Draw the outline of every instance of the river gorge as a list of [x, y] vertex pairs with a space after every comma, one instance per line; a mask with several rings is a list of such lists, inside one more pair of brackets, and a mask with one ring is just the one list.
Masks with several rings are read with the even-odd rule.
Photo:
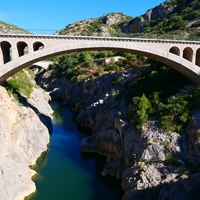
[[[134, 118], [133, 114], [136, 109], [133, 104], [127, 103], [123, 98], [120, 100], [116, 98], [117, 91], [122, 90], [123, 85], [134, 81], [143, 71], [148, 69], [140, 67], [118, 73], [105, 74], [95, 81], [72, 82], [63, 78], [50, 77], [48, 71], [38, 78], [37, 82], [44, 90], [37, 86], [28, 100], [23, 102], [24, 106], [14, 101], [3, 87], [0, 87], [0, 118], [0, 146], [1, 150], [0, 161], [0, 198], [8, 200], [21, 200], [25, 197], [31, 200], [44, 199], [55, 199], [64, 198], [68, 199], [79, 198], [75, 195], [81, 195], [81, 199], [121, 199], [125, 200], [134, 199], [141, 200], [172, 199], [183, 196], [190, 199], [191, 194], [198, 198], [199, 179], [200, 175], [198, 171], [200, 146], [199, 140], [195, 139], [200, 127], [199, 109], [192, 112], [193, 119], [181, 133], [165, 131], [159, 128], [157, 120], [152, 117], [145, 123], [140, 130], [136, 130], [127, 116]], [[167, 152], [174, 152], [176, 164], [167, 161]], [[51, 109], [49, 102], [61, 101], [61, 104], [53, 103]], [[120, 83], [115, 82], [120, 76]], [[84, 127], [89, 128], [85, 133]]]
[[121, 180], [119, 180], [114, 177], [102, 177], [101, 172], [105, 163], [106, 157], [95, 154], [90, 154], [81, 152], [80, 145], [81, 141], [86, 135], [91, 134], [91, 131], [82, 127], [77, 127], [75, 123], [76, 113], [71, 111], [71, 109], [59, 102], [52, 102], [51, 106], [54, 111], [53, 118], [53, 128], [50, 140], [50, 144], [47, 151], [41, 155], [33, 169], [37, 171], [37, 175], [33, 179], [36, 184], [36, 192], [31, 195], [25, 200], [61, 200], [66, 199], [70, 200], [74, 199], [93, 200], [91, 199], [99, 200], [122, 199], [123, 191], [121, 187]]

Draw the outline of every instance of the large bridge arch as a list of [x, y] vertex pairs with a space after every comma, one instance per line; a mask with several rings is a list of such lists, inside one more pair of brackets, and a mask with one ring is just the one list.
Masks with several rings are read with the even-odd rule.
[[161, 50], [147, 46], [140, 45], [132, 43], [128, 43], [125, 45], [121, 42], [112, 43], [112, 41], [97, 42], [89, 41], [91, 42], [86, 41], [76, 42], [66, 44], [60, 45], [52, 47], [40, 49], [39, 51], [35, 51], [15, 59], [15, 61], [11, 61], [0, 68], [0, 82], [4, 81], [15, 73], [24, 68], [31, 65], [36, 62], [43, 60], [49, 57], [67, 53], [84, 51], [93, 50], [113, 50], [133, 53], [136, 54], [146, 56], [153, 59], [161, 62], [173, 68], [181, 73], [190, 79], [195, 83], [200, 84], [199, 73], [200, 75], [200, 69], [198, 66], [194, 65], [187, 59], [183, 59], [175, 54], [167, 51]]

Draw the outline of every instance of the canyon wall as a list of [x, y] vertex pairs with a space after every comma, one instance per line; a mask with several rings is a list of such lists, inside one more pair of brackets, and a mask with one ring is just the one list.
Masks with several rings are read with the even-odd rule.
[[[38, 157], [43, 151], [47, 150], [47, 145], [49, 142], [49, 133], [48, 129], [41, 121], [39, 115], [42, 115], [44, 120], [45, 117], [50, 118], [52, 111], [48, 103], [48, 94], [46, 94], [40, 89], [34, 89], [32, 96], [31, 102], [32, 108], [27, 106], [25, 107], [18, 103], [12, 98], [8, 94], [5, 88], [0, 86], [0, 153], [0, 199], [5, 200], [22, 200], [26, 196], [35, 191], [35, 185], [31, 178], [36, 172], [32, 170], [28, 167], [34, 164]], [[38, 108], [37, 105], [41, 105]]]
[[[124, 98], [118, 99], [116, 94], [122, 89], [124, 84], [134, 82], [142, 71], [149, 69], [144, 67], [140, 67], [118, 73], [109, 74], [105, 74], [96, 80], [92, 81], [74, 82], [69, 81], [64, 78], [57, 79], [48, 77], [47, 73], [40, 79], [39, 83], [46, 89], [50, 91], [53, 99], [60, 99], [65, 103], [69, 105], [79, 112], [77, 121], [80, 125], [90, 127], [93, 132], [91, 136], [84, 138], [80, 145], [83, 152], [98, 152], [99, 154], [107, 156], [107, 161], [101, 174], [115, 176], [122, 179], [122, 186], [125, 192], [123, 200], [135, 199], [140, 200], [146, 199], [153, 200], [151, 199], [172, 200], [178, 198], [192, 199], [193, 195], [198, 200], [200, 196], [197, 191], [200, 186], [198, 180], [200, 176], [199, 170], [200, 152], [198, 135], [200, 126], [199, 110], [194, 111], [192, 114], [194, 120], [180, 133], [165, 131], [159, 128], [158, 123], [155, 118], [151, 118], [143, 125], [141, 130], [136, 130], [132, 124], [136, 107], [132, 104], [127, 103]], [[120, 82], [116, 81], [120, 78]]]

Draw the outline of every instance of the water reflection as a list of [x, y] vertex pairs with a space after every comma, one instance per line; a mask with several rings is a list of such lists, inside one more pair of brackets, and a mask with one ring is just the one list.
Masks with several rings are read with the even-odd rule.
[[59, 109], [54, 109], [53, 118], [53, 120], [52, 120], [54, 124], [62, 124], [63, 123], [64, 115], [63, 111]]
[[44, 152], [43, 152], [39, 158], [37, 160], [35, 165], [30, 166], [30, 168], [37, 172], [38, 174], [40, 172], [42, 168], [44, 168], [47, 164], [48, 160], [49, 146], [48, 144], [48, 149]]

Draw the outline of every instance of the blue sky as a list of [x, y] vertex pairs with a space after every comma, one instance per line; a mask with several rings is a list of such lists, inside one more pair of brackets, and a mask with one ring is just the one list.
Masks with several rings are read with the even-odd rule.
[[164, 0], [113, 0], [36, 0], [32, 1], [22, 0], [6, 0], [1, 2], [0, 11], [0, 20], [20, 27], [24, 29], [30, 29], [30, 32], [37, 34], [53, 34], [56, 30], [60, 30], [69, 24], [86, 19], [99, 17], [110, 12], [121, 12], [127, 15], [134, 17], [144, 14], [147, 10], [152, 8], [164, 2]]

